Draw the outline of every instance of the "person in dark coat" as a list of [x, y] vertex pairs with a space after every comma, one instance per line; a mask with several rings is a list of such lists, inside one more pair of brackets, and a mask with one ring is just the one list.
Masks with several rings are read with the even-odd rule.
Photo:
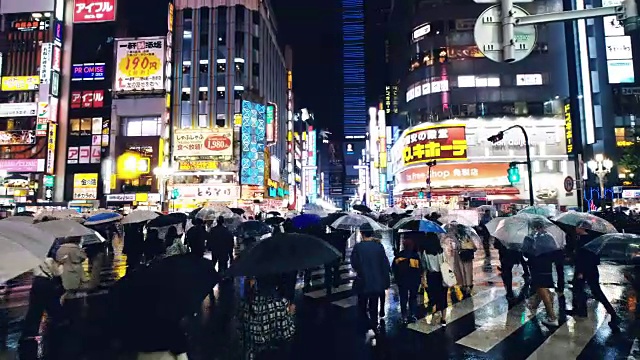
[[[333, 288], [337, 288], [340, 284], [340, 273], [341, 257], [325, 265], [325, 287], [327, 294], [331, 294]], [[334, 247], [344, 255], [346, 248], [346, 239], [340, 230], [332, 230], [328, 233], [324, 234], [324, 238], [328, 244]]]
[[204, 256], [206, 248], [206, 243], [208, 235], [203, 222], [201, 218], [197, 218], [193, 220], [193, 225], [187, 232], [185, 239], [185, 244], [193, 256], [200, 257]]
[[141, 224], [126, 224], [124, 227], [124, 246], [123, 251], [126, 256], [127, 254], [127, 272], [133, 270], [140, 265], [144, 249], [144, 237]]
[[360, 310], [366, 314], [368, 311], [368, 323], [370, 331], [368, 334], [370, 336], [371, 331], [376, 332], [378, 323], [378, 303], [380, 298], [390, 286], [390, 265], [383, 245], [373, 239], [373, 231], [365, 230], [361, 229], [362, 241], [356, 244], [353, 249], [350, 257], [352, 268], [357, 274], [354, 284], [354, 288], [358, 296], [358, 303]]
[[404, 249], [400, 251], [393, 261], [392, 267], [392, 271], [394, 275], [394, 279], [398, 286], [401, 314], [405, 323], [416, 321], [417, 309], [417, 303], [418, 289], [421, 283], [423, 270], [419, 253], [415, 249], [414, 242], [406, 238], [403, 242]]
[[211, 251], [213, 263], [218, 265], [218, 271], [225, 271], [228, 267], [228, 263], [233, 260], [234, 239], [233, 235], [224, 225], [224, 219], [221, 215], [217, 220], [217, 224], [209, 230], [209, 239], [207, 243], [207, 249]]
[[588, 221], [583, 221], [576, 226], [576, 233], [579, 237], [577, 241], [577, 245], [575, 259], [575, 273], [573, 281], [574, 283], [573, 310], [566, 313], [570, 315], [580, 317], [587, 317], [587, 297], [585, 293], [585, 285], [588, 285], [594, 299], [602, 304], [611, 317], [609, 325], [615, 332], [619, 330], [620, 320], [613, 307], [602, 291], [599, 281], [599, 273], [598, 266], [600, 263], [600, 259], [598, 255], [582, 247], [601, 234], [591, 233], [588, 232], [592, 227]]
[[149, 229], [146, 236], [144, 248], [145, 260], [147, 263], [163, 255], [165, 250], [163, 241], [160, 239], [158, 229]]

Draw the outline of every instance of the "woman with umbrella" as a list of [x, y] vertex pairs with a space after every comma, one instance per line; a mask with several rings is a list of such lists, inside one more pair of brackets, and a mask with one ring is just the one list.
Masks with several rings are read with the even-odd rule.
[[473, 261], [477, 248], [471, 237], [466, 231], [464, 225], [458, 224], [451, 224], [451, 230], [446, 237], [450, 239], [452, 247], [453, 269], [458, 283], [461, 287], [463, 295], [466, 298], [470, 296], [474, 285], [473, 278]]

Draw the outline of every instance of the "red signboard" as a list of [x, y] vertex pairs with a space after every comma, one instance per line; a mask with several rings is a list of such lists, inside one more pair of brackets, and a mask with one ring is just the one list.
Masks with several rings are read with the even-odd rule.
[[73, 91], [71, 94], [71, 103], [70, 105], [72, 109], [82, 108], [82, 92], [78, 91]]
[[116, 0], [74, 0], [74, 4], [73, 23], [87, 23], [102, 22], [115, 21], [116, 15]]
[[467, 160], [467, 145], [465, 127], [464, 125], [432, 125], [434, 126], [425, 127], [412, 130], [405, 134], [403, 140], [404, 145], [403, 154], [404, 165], [408, 165], [427, 162], [433, 160], [442, 161], [463, 160]]
[[104, 105], [104, 90], [94, 90], [92, 91], [75, 91], [71, 93], [71, 109], [84, 108], [102, 108]]

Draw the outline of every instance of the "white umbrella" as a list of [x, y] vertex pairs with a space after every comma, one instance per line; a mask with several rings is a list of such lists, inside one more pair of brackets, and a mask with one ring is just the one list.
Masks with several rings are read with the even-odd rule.
[[0, 284], [38, 266], [45, 258], [55, 240], [53, 235], [46, 233], [32, 225], [19, 222], [5, 221], [0, 221]]
[[73, 237], [79, 237], [92, 235], [94, 231], [86, 227], [73, 220], [54, 220], [52, 221], [47, 221], [36, 224], [34, 226], [39, 229], [47, 233], [52, 235], [56, 238]]
[[352, 213], [339, 218], [331, 224], [331, 227], [335, 229], [350, 230], [355, 228], [359, 228], [365, 230], [378, 231], [389, 230], [389, 228], [378, 223], [370, 217]]
[[82, 215], [76, 211], [71, 209], [44, 209], [39, 212], [34, 216], [34, 220], [39, 221], [43, 220], [44, 218], [57, 219], [65, 219], [82, 218]]
[[549, 251], [556, 249], [563, 249], [566, 243], [566, 234], [556, 225], [543, 216], [539, 215], [525, 213], [521, 213], [510, 217], [502, 217], [494, 219], [487, 224], [487, 228], [490, 234], [499, 240], [508, 248], [516, 250], [521, 250], [523, 244], [526, 237], [531, 236], [536, 226], [542, 226], [553, 238], [555, 242], [555, 248], [548, 248]]
[[16, 222], [20, 223], [33, 224], [34, 220], [34, 218], [33, 217], [25, 216], [11, 216], [1, 220], [3, 221]]
[[154, 219], [160, 215], [155, 212], [147, 210], [134, 210], [124, 218], [121, 222], [123, 224], [129, 224], [140, 223], [148, 221]]
[[470, 220], [462, 215], [463, 214], [454, 213], [452, 214], [446, 215], [437, 220], [444, 224], [455, 223], [460, 224], [468, 227], [472, 227], [477, 225], [477, 223], [475, 224]]
[[196, 215], [196, 217], [205, 221], [211, 221], [216, 219], [221, 216], [227, 218], [231, 218], [235, 215], [228, 207], [219, 205], [213, 205], [205, 207], [199, 211]]

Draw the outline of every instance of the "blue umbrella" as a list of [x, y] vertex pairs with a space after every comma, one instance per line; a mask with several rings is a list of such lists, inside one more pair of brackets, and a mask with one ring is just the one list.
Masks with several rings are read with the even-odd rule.
[[424, 219], [420, 219], [418, 230], [422, 232], [429, 233], [429, 232], [434, 233], [446, 233], [446, 232], [443, 227], [436, 223], [432, 221]]
[[86, 220], [83, 224], [86, 226], [98, 225], [121, 220], [123, 216], [117, 213], [101, 213], [88, 217]]
[[300, 229], [306, 228], [310, 226], [316, 225], [321, 223], [322, 219], [319, 215], [306, 213], [294, 217], [291, 219], [294, 227]]

